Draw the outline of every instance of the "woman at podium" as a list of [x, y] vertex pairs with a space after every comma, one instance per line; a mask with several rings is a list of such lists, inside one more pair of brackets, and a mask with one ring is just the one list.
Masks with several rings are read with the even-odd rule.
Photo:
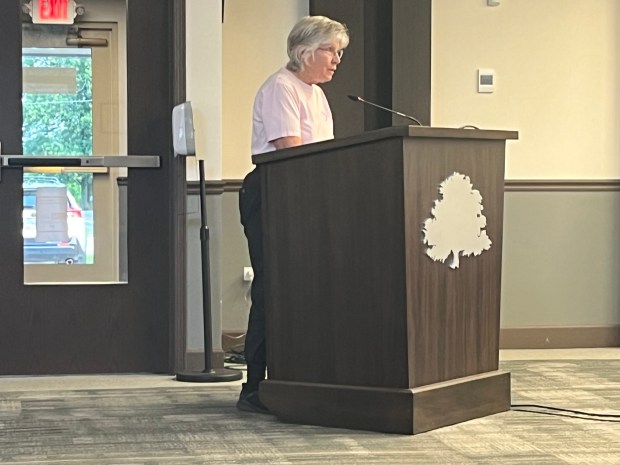
[[[270, 76], [258, 90], [253, 106], [252, 155], [273, 151], [334, 138], [332, 113], [328, 102], [321, 88], [317, 85], [331, 80], [341, 61], [343, 53], [349, 42], [348, 31], [345, 25], [324, 16], [308, 16], [303, 18], [292, 28], [287, 40], [288, 63]], [[248, 243], [250, 258], [254, 273], [251, 290], [251, 304], [244, 352], [247, 365], [247, 379], [242, 388], [237, 405], [239, 410], [262, 413], [269, 413], [267, 408], [260, 402], [258, 391], [260, 382], [265, 379], [267, 367], [265, 335], [265, 324], [260, 179], [259, 172], [255, 169], [245, 177], [239, 196], [240, 217]]]

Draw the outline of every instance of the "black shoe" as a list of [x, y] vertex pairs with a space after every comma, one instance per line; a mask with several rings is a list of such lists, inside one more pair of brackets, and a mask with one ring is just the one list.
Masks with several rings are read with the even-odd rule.
[[247, 412], [267, 414], [271, 413], [267, 408], [259, 399], [258, 391], [254, 391], [247, 393], [242, 392], [236, 405], [237, 409]]

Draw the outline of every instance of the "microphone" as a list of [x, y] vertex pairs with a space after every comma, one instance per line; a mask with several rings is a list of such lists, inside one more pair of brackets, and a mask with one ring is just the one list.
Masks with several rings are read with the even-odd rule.
[[366, 100], [358, 96], [351, 95], [347, 95], [348, 98], [352, 100], [364, 103], [392, 113], [410, 120], [414, 121], [418, 126], [424, 126], [419, 120], [412, 116], [408, 115], [402, 113]]

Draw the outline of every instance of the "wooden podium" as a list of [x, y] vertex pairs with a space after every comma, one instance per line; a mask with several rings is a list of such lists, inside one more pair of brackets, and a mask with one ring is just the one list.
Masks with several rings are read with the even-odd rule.
[[[505, 140], [517, 138], [517, 132], [408, 126], [385, 128], [356, 136], [253, 156], [254, 162], [259, 166], [262, 185], [267, 326], [268, 379], [260, 385], [261, 400], [282, 421], [307, 424], [409, 434], [415, 434], [510, 409], [510, 373], [498, 370]], [[460, 257], [458, 269], [427, 257], [423, 236], [423, 222], [432, 216], [433, 205], [440, 199], [439, 184], [456, 172], [467, 176], [481, 195], [487, 233], [492, 247], [476, 256]]]

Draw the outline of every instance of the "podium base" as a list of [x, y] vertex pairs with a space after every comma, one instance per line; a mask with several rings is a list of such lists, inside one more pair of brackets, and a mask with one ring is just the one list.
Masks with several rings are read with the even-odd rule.
[[194, 382], [198, 383], [217, 382], [227, 382], [239, 380], [241, 379], [243, 375], [241, 371], [224, 368], [217, 368], [209, 371], [197, 372], [181, 372], [176, 374], [176, 380], [183, 382]]
[[260, 399], [276, 417], [283, 422], [403, 434], [416, 434], [473, 419], [510, 410], [510, 373], [500, 370], [410, 389], [319, 384], [302, 382], [279, 381], [267, 379], [260, 384]]

